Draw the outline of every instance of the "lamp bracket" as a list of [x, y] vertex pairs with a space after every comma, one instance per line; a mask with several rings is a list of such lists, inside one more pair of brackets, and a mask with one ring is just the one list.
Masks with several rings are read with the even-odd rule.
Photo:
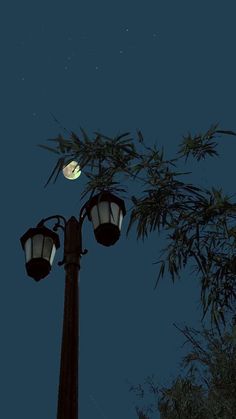
[[[65, 264], [65, 257], [63, 257], [62, 261], [60, 261], [58, 262], [58, 266], [61, 266]], [[89, 252], [87, 251], [89, 250], [86, 249], [82, 250], [80, 254], [81, 256], [86, 254]]]
[[[57, 219], [57, 221], [54, 226], [53, 229], [53, 231], [57, 231], [59, 227], [60, 228], [64, 231], [65, 230], [66, 220], [64, 216], [60, 215], [53, 215], [41, 220], [38, 224], [37, 227], [42, 227], [46, 221], [52, 220], [53, 219]], [[63, 220], [64, 225], [63, 226], [60, 222], [60, 219]]]

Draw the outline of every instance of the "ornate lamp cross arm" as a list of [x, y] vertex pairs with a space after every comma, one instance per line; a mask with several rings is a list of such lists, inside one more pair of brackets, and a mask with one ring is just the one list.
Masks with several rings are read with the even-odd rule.
[[[60, 228], [64, 231], [65, 230], [66, 220], [64, 216], [60, 215], [53, 215], [41, 220], [37, 225], [37, 227], [42, 227], [46, 221], [48, 221], [52, 219], [57, 219], [57, 224], [56, 222], [53, 228], [53, 231], [57, 231], [59, 227]], [[62, 219], [64, 224], [64, 226], [60, 224], [60, 219]]]

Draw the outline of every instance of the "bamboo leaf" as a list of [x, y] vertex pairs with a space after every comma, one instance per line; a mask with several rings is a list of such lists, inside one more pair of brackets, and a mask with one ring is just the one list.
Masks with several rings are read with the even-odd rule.
[[64, 157], [63, 157], [61, 158], [57, 161], [56, 165], [53, 170], [47, 182], [44, 186], [44, 188], [46, 187], [52, 178], [56, 171], [57, 169], [56, 179], [55, 177], [54, 184], [59, 174], [63, 167], [64, 161]]
[[161, 263], [161, 265], [157, 279], [155, 285], [154, 289], [156, 289], [156, 288], [158, 284], [161, 276], [163, 278], [165, 270], [165, 263], [162, 259], [162, 261], [154, 262], [153, 264]]
[[89, 138], [87, 134], [83, 128], [81, 126], [80, 129], [84, 137], [84, 140], [87, 142], [89, 142]]
[[61, 153], [58, 151], [50, 147], [43, 145], [37, 144], [38, 146], [42, 148], [55, 153], [60, 155]]
[[230, 135], [236, 136], [236, 132], [228, 130], [218, 130], [214, 132], [219, 133]]
[[142, 134], [140, 130], [137, 130], [138, 138], [139, 143], [143, 143], [144, 141], [143, 135]]
[[103, 138], [107, 140], [112, 142], [113, 140], [113, 139], [109, 137], [104, 135], [105, 134], [98, 133], [100, 132], [95, 131], [94, 134], [97, 135], [98, 140], [99, 139]]

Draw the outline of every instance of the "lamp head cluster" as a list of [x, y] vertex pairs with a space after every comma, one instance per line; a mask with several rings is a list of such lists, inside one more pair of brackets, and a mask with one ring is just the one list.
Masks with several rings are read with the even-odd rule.
[[[84, 206], [88, 219], [92, 222], [95, 236], [97, 242], [107, 247], [113, 245], [119, 240], [122, 222], [126, 212], [124, 201], [111, 193], [106, 191], [103, 191], [91, 198]], [[48, 275], [52, 266], [56, 251], [60, 246], [60, 242], [58, 234], [46, 227], [40, 222], [36, 228], [30, 228], [20, 239], [22, 247], [25, 253], [25, 265], [28, 276], [32, 277], [35, 281], [39, 281]], [[52, 216], [45, 220], [54, 218], [59, 216]], [[80, 224], [80, 229], [82, 226], [82, 221]], [[57, 227], [60, 226], [57, 222]]]

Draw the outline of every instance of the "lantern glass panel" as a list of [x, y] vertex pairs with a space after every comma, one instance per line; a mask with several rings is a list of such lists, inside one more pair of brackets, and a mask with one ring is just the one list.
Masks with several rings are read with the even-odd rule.
[[52, 265], [56, 251], [56, 247], [54, 243], [53, 244], [52, 251], [50, 259], [50, 265]]
[[43, 256], [42, 254], [43, 258], [44, 258], [49, 261], [50, 259], [53, 243], [53, 241], [51, 237], [46, 237], [44, 238], [43, 251]]
[[99, 220], [98, 215], [97, 206], [95, 205], [91, 210], [91, 215], [93, 224], [93, 228], [95, 229], [97, 228], [99, 224]]
[[113, 224], [118, 225], [119, 221], [118, 217], [119, 215], [119, 207], [116, 203], [112, 202], [111, 203], [111, 208], [112, 214], [110, 216], [110, 222]]
[[25, 243], [25, 256], [26, 264], [31, 258], [31, 238], [30, 239], [29, 237]]
[[44, 236], [41, 234], [35, 234], [37, 235], [33, 236], [33, 252], [32, 257], [34, 258], [38, 258], [42, 257], [42, 252], [43, 242]]
[[110, 221], [109, 218], [109, 206], [107, 201], [101, 201], [98, 205], [98, 210], [100, 218], [100, 224], [107, 223]]
[[120, 209], [119, 218], [119, 230], [121, 230], [121, 227], [123, 219], [123, 214], [121, 210]]

